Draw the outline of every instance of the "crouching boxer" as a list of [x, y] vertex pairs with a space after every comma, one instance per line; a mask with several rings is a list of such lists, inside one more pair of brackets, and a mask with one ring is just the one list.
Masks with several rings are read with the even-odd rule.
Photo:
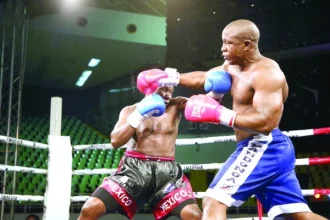
[[170, 216], [175, 216], [181, 219], [194, 220], [201, 219], [202, 214], [196, 203], [189, 181], [184, 174], [180, 166], [175, 160], [175, 144], [178, 132], [178, 126], [181, 118], [181, 114], [185, 107], [187, 99], [182, 97], [172, 98], [174, 87], [162, 87], [157, 89], [151, 94], [147, 95], [140, 103], [130, 106], [125, 107], [121, 110], [117, 124], [111, 134], [111, 143], [114, 148], [120, 147], [127, 143], [133, 137], [136, 143], [132, 149], [126, 151], [115, 174], [109, 177], [105, 178], [103, 182], [86, 202], [83, 207], [78, 220], [93, 220], [109, 213], [113, 213], [116, 211], [132, 219], [138, 208], [147, 203], [152, 208], [155, 219], [166, 219]]

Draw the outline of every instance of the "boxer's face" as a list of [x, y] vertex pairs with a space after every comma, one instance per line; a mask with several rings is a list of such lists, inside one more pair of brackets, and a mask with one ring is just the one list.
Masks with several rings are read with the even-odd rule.
[[235, 36], [235, 32], [232, 31], [234, 30], [229, 30], [225, 29], [223, 32], [222, 36], [223, 44], [221, 49], [222, 53], [222, 55], [227, 62], [231, 65], [239, 64], [242, 60], [244, 53], [244, 42], [240, 42], [242, 41], [237, 37]]
[[172, 97], [174, 91], [174, 87], [162, 87], [158, 88], [155, 92], [155, 93], [160, 95], [164, 100], [166, 105], [170, 102], [170, 100]]

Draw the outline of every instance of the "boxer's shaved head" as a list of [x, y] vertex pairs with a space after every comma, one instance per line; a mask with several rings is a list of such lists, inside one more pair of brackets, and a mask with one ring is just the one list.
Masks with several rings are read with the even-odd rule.
[[228, 24], [223, 30], [222, 35], [223, 45], [221, 49], [224, 57], [230, 65], [239, 65], [243, 66], [246, 61], [253, 62], [256, 60], [259, 53], [258, 45], [260, 34], [257, 26], [253, 22], [243, 19], [239, 19], [241, 20], [236, 20]]
[[227, 25], [223, 31], [223, 35], [234, 37], [235, 37], [241, 40], [249, 40], [254, 43], [257, 44], [259, 40], [260, 36], [260, 33], [258, 27], [252, 22], [248, 20], [242, 19], [231, 22]]

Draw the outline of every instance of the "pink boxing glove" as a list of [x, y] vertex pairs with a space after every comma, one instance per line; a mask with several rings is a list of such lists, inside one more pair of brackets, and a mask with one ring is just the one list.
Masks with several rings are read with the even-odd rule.
[[158, 74], [158, 76], [162, 76], [164, 71], [156, 69], [154, 69], [150, 70], [144, 71], [139, 74], [137, 78], [137, 87], [140, 92], [144, 94], [150, 94], [154, 92], [158, 87], [157, 81], [156, 80], [152, 81], [148, 80], [148, 76], [146, 79], [146, 75], [150, 72], [155, 75]]
[[137, 87], [141, 93], [146, 94], [150, 94], [157, 90], [157, 88], [167, 86], [174, 86], [178, 85], [180, 76], [176, 69], [168, 68], [166, 68], [165, 71], [158, 69], [153, 69], [144, 71], [139, 74], [137, 78]]
[[189, 121], [195, 122], [218, 123], [231, 127], [233, 127], [235, 119], [237, 113], [236, 112], [226, 108], [218, 103], [217, 101], [210, 97], [206, 95], [194, 95], [188, 99], [185, 109], [185, 118]]

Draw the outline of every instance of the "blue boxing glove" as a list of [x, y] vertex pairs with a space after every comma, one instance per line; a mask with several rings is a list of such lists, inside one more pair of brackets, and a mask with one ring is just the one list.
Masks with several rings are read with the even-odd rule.
[[139, 127], [146, 118], [150, 118], [151, 116], [156, 117], [162, 116], [166, 109], [164, 100], [160, 95], [156, 94], [151, 94], [146, 97], [140, 102], [135, 105], [136, 109], [131, 113], [127, 119], [127, 121], [131, 126], [135, 128]]
[[232, 81], [231, 77], [229, 73], [222, 70], [216, 70], [207, 73], [207, 77], [204, 84], [204, 90], [209, 93], [207, 95], [219, 101], [220, 102], [224, 94], [230, 91], [232, 83]]

